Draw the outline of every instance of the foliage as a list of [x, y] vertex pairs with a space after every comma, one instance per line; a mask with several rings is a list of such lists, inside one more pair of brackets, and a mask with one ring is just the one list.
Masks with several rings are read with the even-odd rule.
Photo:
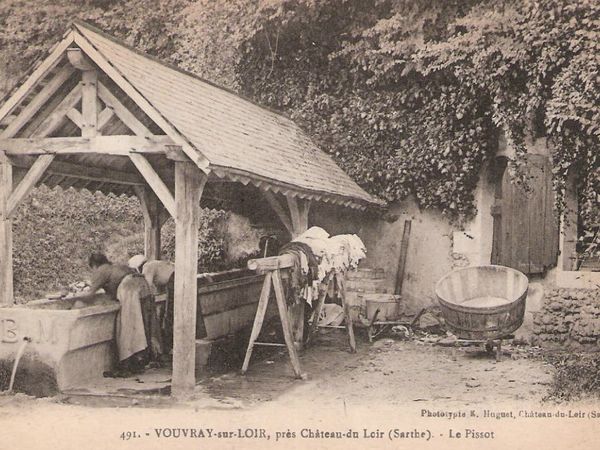
[[503, 131], [518, 155], [510, 167], [519, 180], [527, 136], [548, 135], [554, 146], [555, 181], [560, 208], [567, 170], [576, 166], [584, 184], [593, 168], [598, 166], [598, 45], [598, 24], [600, 9], [597, 2], [561, 0], [397, 1], [376, 0], [364, 1], [341, 0], [296, 2], [286, 0], [266, 2], [258, 14], [256, 34], [244, 45], [241, 67], [244, 89], [262, 102], [284, 110], [307, 127], [323, 147], [329, 150], [342, 166], [366, 188], [392, 201], [413, 193], [423, 207], [436, 207], [455, 219], [473, 214], [473, 192], [483, 163], [495, 150], [498, 132]]
[[[89, 275], [87, 260], [91, 251], [104, 251], [112, 262], [125, 263], [134, 254], [143, 254], [143, 223], [140, 204], [137, 199], [70, 189], [39, 187], [18, 207], [14, 220], [14, 264], [15, 298], [20, 302], [38, 298], [46, 293], [62, 289], [72, 283], [87, 279]], [[228, 257], [225, 242], [231, 239], [231, 233], [225, 225], [230, 222], [230, 212], [201, 209], [198, 245], [199, 259], [198, 272], [210, 272], [238, 267], [241, 262]], [[162, 249], [162, 258], [174, 261], [175, 243], [175, 229], [173, 220], [169, 219], [161, 229]], [[243, 232], [248, 233], [248, 226], [241, 226]]]
[[600, 356], [596, 353], [561, 353], [547, 356], [549, 361], [555, 368], [554, 378], [546, 400], [550, 400], [558, 402], [574, 401], [579, 399], [592, 397], [597, 398], [600, 394]]
[[140, 207], [137, 200], [124, 197], [106, 196], [98, 193], [94, 194], [84, 191], [53, 189], [42, 187], [33, 192], [18, 208], [15, 214], [13, 226], [14, 232], [14, 265], [15, 297], [20, 301], [33, 298], [42, 294], [87, 278], [88, 272], [87, 259], [91, 251], [104, 251], [115, 261], [126, 261], [128, 249], [113, 245], [130, 236], [137, 234], [140, 238], [139, 242], [143, 251], [143, 244], [141, 239], [143, 227]]

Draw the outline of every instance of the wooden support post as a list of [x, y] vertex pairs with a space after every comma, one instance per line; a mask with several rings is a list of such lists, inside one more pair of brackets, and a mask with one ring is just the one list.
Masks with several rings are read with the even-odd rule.
[[7, 213], [8, 202], [12, 189], [12, 167], [5, 155], [1, 152], [0, 157], [0, 305], [11, 305], [14, 303], [13, 290], [13, 265], [12, 220]]
[[97, 73], [92, 70], [82, 72], [82, 110], [83, 128], [81, 129], [82, 137], [94, 137], [97, 133], [98, 116], [97, 107]]
[[176, 216], [175, 274], [174, 325], [174, 339], [172, 385], [172, 395], [179, 398], [187, 398], [192, 394], [195, 384], [195, 352], [197, 297], [198, 227], [199, 217], [199, 205], [202, 192], [207, 179], [195, 165], [189, 162], [175, 161], [175, 206]]
[[158, 260], [161, 256], [161, 246], [160, 233], [161, 229], [160, 216], [160, 211], [161, 205], [156, 195], [148, 189], [140, 186], [135, 186], [134, 188], [142, 209], [144, 224], [144, 249], [145, 255], [148, 260]]

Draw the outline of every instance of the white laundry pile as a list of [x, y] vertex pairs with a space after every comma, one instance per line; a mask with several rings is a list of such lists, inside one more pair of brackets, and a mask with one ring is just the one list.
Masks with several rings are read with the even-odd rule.
[[366, 249], [361, 239], [354, 234], [348, 234], [333, 236], [332, 237], [323, 229], [319, 227], [312, 227], [298, 237], [293, 241], [307, 244], [311, 249], [319, 262], [319, 280], [323, 280], [331, 271], [345, 272], [346, 270], [356, 268], [361, 260], [366, 257]]

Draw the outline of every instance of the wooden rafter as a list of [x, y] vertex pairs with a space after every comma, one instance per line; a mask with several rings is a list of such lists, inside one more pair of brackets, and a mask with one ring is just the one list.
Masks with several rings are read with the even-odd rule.
[[151, 131], [132, 113], [122, 104], [113, 93], [100, 82], [98, 84], [98, 96], [117, 116], [128, 128], [136, 134], [142, 136], [148, 136], [152, 135]]
[[78, 102], [81, 98], [81, 83], [78, 83], [65, 97], [48, 117], [37, 127], [33, 130], [32, 135], [39, 136], [46, 136], [52, 133], [63, 121], [66, 115]]
[[98, 115], [98, 131], [102, 131], [103, 129], [108, 123], [112, 117], [113, 117], [114, 113], [113, 109], [109, 107], [105, 107]]
[[[46, 171], [49, 175], [69, 177], [72, 178], [92, 181], [130, 186], [144, 186], [145, 182], [142, 178], [135, 174], [120, 171], [113, 169], [108, 169], [91, 166], [87, 166], [54, 160]], [[31, 157], [20, 157], [17, 159], [12, 159], [13, 166], [28, 169], [35, 162], [35, 158]]]
[[160, 200], [172, 217], [176, 218], [176, 209], [175, 200], [171, 192], [167, 186], [156, 172], [152, 166], [144, 156], [140, 154], [131, 153], [129, 156], [131, 160], [148, 184]]
[[78, 128], [82, 129], [83, 127], [83, 117], [81, 113], [76, 109], [72, 108], [67, 112], [66, 117], [69, 118]]
[[73, 74], [74, 70], [72, 67], [67, 65], [59, 70], [58, 72], [42, 89], [23, 109], [19, 114], [7, 127], [0, 135], [0, 138], [7, 138], [12, 137], [17, 134], [19, 130], [23, 127], [63, 84]]
[[142, 153], [165, 154], [172, 151], [173, 141], [167, 136], [144, 137], [124, 135], [116, 135], [114, 136], [98, 136], [90, 138], [80, 137], [29, 138], [0, 139], [0, 150], [5, 151], [7, 155], [31, 155], [52, 153], [61, 154], [96, 153], [114, 155], [128, 156], [130, 152]]
[[33, 72], [27, 79], [7, 101], [0, 108], [0, 120], [2, 120], [14, 110], [27, 96], [34, 89], [38, 82], [54, 69], [60, 62], [66, 49], [73, 43], [75, 33], [71, 30], [64, 39], [57, 44], [50, 54]]

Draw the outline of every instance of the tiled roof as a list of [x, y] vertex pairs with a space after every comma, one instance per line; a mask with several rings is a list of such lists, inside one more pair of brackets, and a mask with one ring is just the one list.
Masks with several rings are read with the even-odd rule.
[[75, 27], [165, 119], [203, 155], [217, 174], [231, 173], [266, 182], [299, 188], [312, 193], [344, 198], [362, 203], [382, 203], [356, 184], [329, 156], [319, 149], [303, 131], [290, 119], [259, 106], [233, 93], [134, 50], [85, 24], [77, 23]]

